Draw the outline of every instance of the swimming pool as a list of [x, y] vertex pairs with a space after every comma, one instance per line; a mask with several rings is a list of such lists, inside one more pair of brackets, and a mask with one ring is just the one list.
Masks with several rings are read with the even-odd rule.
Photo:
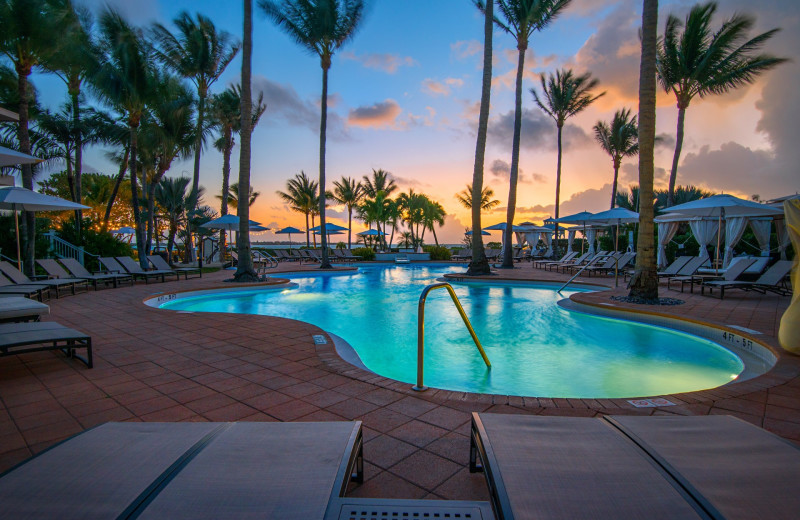
[[[426, 303], [425, 385], [459, 391], [514, 395], [581, 398], [618, 398], [676, 393], [716, 387], [732, 380], [745, 368], [737, 355], [711, 341], [669, 329], [569, 311], [558, 306], [557, 302], [579, 289], [557, 293], [553, 287], [512, 284], [454, 284], [454, 288], [493, 366], [488, 371], [446, 291], [433, 291]], [[382, 376], [414, 384], [417, 358], [416, 340], [417, 304], [422, 289], [446, 273], [463, 272], [463, 266], [409, 265], [364, 266], [349, 274], [312, 272], [285, 275], [298, 285], [281, 290], [251, 290], [224, 292], [186, 297], [161, 304], [160, 308], [198, 312], [225, 312], [280, 316], [308, 322], [345, 339], [352, 346], [366, 367]]]

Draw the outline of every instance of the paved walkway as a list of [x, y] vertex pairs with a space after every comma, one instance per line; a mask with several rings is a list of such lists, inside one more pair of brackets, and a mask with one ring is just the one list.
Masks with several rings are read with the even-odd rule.
[[[203, 287], [221, 287], [230, 270], [187, 281], [160, 283], [92, 292], [51, 301], [51, 319], [93, 335], [96, 368], [91, 369], [58, 353], [47, 352], [0, 358], [0, 472], [69, 436], [106, 421], [292, 421], [363, 420], [365, 437], [366, 482], [350, 491], [353, 496], [465, 499], [488, 499], [483, 475], [468, 473], [469, 413], [473, 411], [551, 415], [644, 414], [732, 414], [800, 443], [800, 357], [782, 353], [777, 369], [756, 379], [708, 391], [668, 396], [675, 406], [637, 409], [623, 399], [556, 399], [479, 395], [437, 390], [415, 393], [406, 385], [353, 367], [340, 360], [329, 345], [315, 345], [311, 335], [324, 333], [308, 323], [265, 316], [177, 313], [143, 306], [142, 299], [155, 293]], [[686, 305], [661, 308], [657, 311], [722, 325], [735, 323], [764, 333], [760, 337], [779, 351], [775, 337], [779, 320], [790, 299], [731, 290], [724, 301], [663, 289], [661, 295], [685, 299]], [[497, 278], [564, 280], [564, 276], [524, 266], [512, 271], [500, 271]], [[589, 302], [610, 303], [608, 292], [581, 295]], [[613, 284], [611, 280], [594, 277], [589, 281]]]

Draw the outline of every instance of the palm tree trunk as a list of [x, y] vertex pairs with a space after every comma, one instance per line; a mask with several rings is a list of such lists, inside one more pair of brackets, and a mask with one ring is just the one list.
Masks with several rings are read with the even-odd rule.
[[[198, 108], [196, 130], [196, 137], [194, 155], [192, 187], [192, 202], [196, 207], [197, 201], [197, 196], [199, 189], [200, 161], [202, 150], [202, 133], [204, 118], [204, 112], [206, 92], [202, 89], [198, 87]], [[194, 207], [189, 209], [195, 209]]]
[[[28, 77], [31, 72], [31, 66], [19, 63], [15, 66], [18, 77], [18, 93], [19, 101], [18, 114], [19, 118], [18, 131], [18, 138], [21, 152], [27, 154], [31, 152], [28, 124], [29, 115], [28, 110], [29, 105], [28, 94]], [[33, 276], [35, 271], [35, 216], [33, 212], [24, 211], [22, 220], [23, 252], [24, 272], [29, 276]], [[24, 188], [33, 190], [33, 166], [25, 163], [22, 167], [22, 183]]]
[[[80, 103], [79, 98], [80, 92], [79, 87], [76, 89], [71, 89], [73, 116], [73, 125], [75, 132], [74, 142], [75, 150], [75, 167], [74, 178], [75, 182], [74, 201], [79, 204], [82, 204], [82, 184], [81, 180], [82, 174], [82, 148], [83, 144], [82, 137], [82, 131], [80, 128]], [[79, 245], [83, 244], [82, 233], [82, 210], [79, 209], [75, 211], [76, 223], [76, 231], [79, 238]]]
[[[515, 212], [518, 177], [521, 130], [522, 94], [522, 84], [526, 46], [522, 45], [518, 45], [518, 65], [516, 78], [514, 132], [512, 146], [512, 157], [510, 171], [509, 197], [508, 198], [506, 228], [503, 241], [505, 245], [502, 266], [502, 268], [514, 268], [512, 250], [510, 246], [512, 242], [512, 229]], [[474, 198], [473, 201], [481, 201], [480, 193], [478, 198]]]
[[106, 209], [103, 221], [103, 229], [107, 230], [108, 225], [110, 218], [111, 212], [119, 190], [119, 188], [124, 178], [128, 166], [129, 160], [130, 147], [127, 145], [119, 170], [118, 175], [111, 193]]
[[177, 233], [177, 226], [175, 222], [171, 220], [170, 224], [167, 245], [167, 251], [168, 263], [172, 266], [172, 252], [174, 245], [175, 241], [175, 237]]
[[321, 108], [320, 135], [319, 160], [319, 172], [320, 206], [319, 204], [322, 254], [321, 269], [328, 269], [332, 268], [328, 257], [325, 207], [326, 209], [325, 172], [326, 132], [327, 118], [328, 71], [330, 64], [325, 62], [326, 57], [323, 56], [322, 70], [323, 68], [322, 85]]
[[439, 245], [438, 238], [435, 232], [435, 230], [434, 226], [430, 226], [432, 227], [430, 228], [433, 234], [435, 241], [436, 246], [438, 247]]
[[616, 204], [616, 198], [618, 182], [618, 176], [619, 164], [614, 160], [614, 174], [613, 178], [612, 189], [610, 209], [614, 209]]
[[130, 159], [129, 164], [131, 188], [131, 199], [133, 208], [134, 224], [140, 266], [145, 270], [147, 267], [147, 260], [143, 250], [145, 243], [145, 238], [143, 233], [139, 202], [137, 180], [138, 173], [137, 172], [137, 140], [138, 118], [129, 117], [130, 139]]
[[[229, 182], [230, 178], [230, 159], [232, 151], [232, 131], [230, 127], [226, 125], [224, 131], [225, 148], [223, 152], [222, 186], [220, 215], [224, 216], [228, 214]], [[220, 253], [224, 252], [226, 243], [226, 234], [225, 230], [220, 230]]]
[[[639, 96], [639, 179], [640, 190], [639, 200], [649, 201], [653, 199], [655, 124], [656, 120], [656, 53], [658, 10], [658, 0], [643, 0], [642, 31], [642, 53], [640, 69]], [[640, 221], [635, 272], [630, 284], [629, 296], [651, 301], [658, 299], [658, 283], [654, 242], [653, 205], [646, 203], [640, 207]]]
[[674, 196], [677, 174], [678, 165], [681, 153], [684, 134], [684, 127], [686, 106], [679, 102], [678, 107], [679, 108], [678, 115], [677, 126], [676, 143], [670, 175], [668, 190], [667, 207], [670, 207], [674, 205]]
[[246, 203], [237, 205], [237, 212], [239, 217], [238, 256], [237, 270], [233, 281], [242, 282], [250, 282], [259, 280], [254, 268], [251, 253], [249, 230], [249, 203], [251, 155], [252, 109], [251, 89], [252, 43], [252, 0], [244, 0], [243, 41], [242, 49], [241, 94], [241, 112], [239, 187], [238, 200]]
[[352, 206], [348, 204], [348, 249], [352, 248], [351, 247], [351, 239], [352, 217]]
[[[472, 201], [482, 201], [483, 180], [491, 91], [492, 59], [493, 0], [487, 0], [485, 7], [483, 73], [478, 132], [476, 144], [473, 179]], [[471, 213], [472, 221], [472, 257], [466, 274], [472, 276], [486, 275], [490, 274], [490, 267], [486, 257], [481, 234], [481, 209], [480, 204], [473, 204]]]
[[[317, 243], [316, 239], [317, 235], [312, 233], [311, 238], [312, 236], [313, 242], [313, 246], [315, 250], [317, 247]], [[312, 227], [316, 227], [315, 220], [315, 216], [312, 212], [311, 217], [311, 219]]]
[[[562, 131], [563, 125], [557, 125], [557, 169], [556, 188], [554, 219], [558, 220], [559, 216], [560, 196], [561, 175], [562, 155]], [[557, 251], [558, 222], [554, 222], [553, 251]]]
[[310, 236], [309, 217], [310, 213], [306, 211], [305, 215], [306, 225], [307, 246], [307, 248], [310, 248]]

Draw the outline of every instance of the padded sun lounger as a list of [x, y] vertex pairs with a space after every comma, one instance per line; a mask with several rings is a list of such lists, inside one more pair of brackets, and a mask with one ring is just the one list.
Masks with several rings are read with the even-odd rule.
[[[51, 350], [61, 350], [70, 357], [76, 357], [85, 363], [89, 369], [93, 367], [91, 337], [81, 332], [64, 326], [54, 322], [30, 322], [28, 323], [10, 323], [0, 324], [0, 357], [15, 355], [23, 353]], [[75, 349], [86, 348], [87, 354], [86, 358], [75, 355]], [[0, 498], [0, 504], [4, 503]]]
[[726, 288], [731, 289], [754, 290], [763, 294], [767, 291], [775, 292], [782, 295], [788, 295], [791, 291], [781, 286], [784, 279], [790, 272], [793, 265], [793, 261], [787, 260], [781, 260], [772, 265], [764, 274], [754, 281], [729, 281], [721, 280], [704, 282], [701, 286], [701, 294], [704, 294], [705, 287], [709, 289], [709, 294], [712, 294], [715, 288], [720, 290], [719, 295], [720, 299], [724, 299], [724, 293]]
[[159, 255], [149, 255], [148, 259], [155, 269], [161, 271], [174, 271], [177, 275], [178, 280], [182, 273], [187, 281], [188, 279], [188, 274], [198, 274], [202, 279], [202, 270], [198, 267], [172, 267]]
[[41, 317], [49, 314], [50, 310], [49, 305], [20, 296], [0, 297], [0, 323], [7, 322], [38, 321]]
[[0, 273], [0, 294], [5, 295], [22, 296], [36, 299], [41, 302], [42, 301], [49, 300], [50, 291], [48, 286], [43, 285], [19, 284], [15, 284]]
[[0, 477], [0, 502], [3, 506], [3, 515], [9, 518], [77, 518], [89, 520], [113, 518], [168, 519], [172, 520], [191, 519], [255, 518], [272, 519], [322, 519], [331, 500], [343, 495], [351, 478], [363, 478], [361, 422], [277, 423], [261, 422], [213, 423], [132, 423], [107, 423], [76, 436], [53, 448], [38, 455]]
[[56, 298], [60, 298], [60, 290], [66, 288], [70, 290], [72, 295], [76, 294], [77, 287], [84, 287], [88, 292], [88, 282], [84, 279], [72, 278], [63, 280], [59, 279], [33, 280], [29, 278], [15, 267], [6, 261], [0, 261], [0, 271], [12, 281], [17, 284], [22, 285], [41, 285], [49, 287], [55, 292]]
[[97, 289], [97, 285], [101, 282], [107, 285], [111, 283], [115, 289], [118, 287], [120, 282], [126, 282], [133, 285], [133, 278], [130, 274], [124, 273], [91, 273], [81, 264], [76, 259], [68, 258], [62, 258], [61, 263], [75, 276], [91, 281], [95, 290]]
[[733, 518], [796, 518], [800, 507], [800, 496], [795, 489], [800, 476], [800, 449], [772, 434], [738, 419], [726, 416], [613, 416], [602, 419], [473, 413], [470, 470], [484, 470], [497, 517], [504, 519], [557, 519], [588, 518], [618, 519]]
[[710, 275], [701, 275], [695, 274], [687, 276], [674, 277], [668, 279], [668, 290], [672, 280], [680, 281], [681, 285], [681, 292], [683, 292], [685, 284], [690, 284], [690, 292], [693, 292], [693, 288], [695, 284], [700, 285], [709, 281], [714, 280], [733, 281], [743, 274], [746, 269], [755, 262], [755, 258], [748, 258], [740, 257], [731, 262], [724, 274], [718, 276]]

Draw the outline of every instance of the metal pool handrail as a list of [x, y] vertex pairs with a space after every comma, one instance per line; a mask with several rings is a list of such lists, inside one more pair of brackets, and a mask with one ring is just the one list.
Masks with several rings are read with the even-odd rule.
[[424, 289], [419, 299], [418, 308], [418, 351], [417, 384], [411, 388], [417, 391], [423, 391], [428, 389], [423, 385], [424, 362], [424, 315], [425, 303], [428, 295], [432, 290], [442, 288], [446, 289], [449, 294], [468, 330], [474, 342], [486, 365], [490, 370], [491, 364], [471, 324], [462, 307], [458, 298], [450, 284], [445, 282], [441, 282], [429, 285]]

